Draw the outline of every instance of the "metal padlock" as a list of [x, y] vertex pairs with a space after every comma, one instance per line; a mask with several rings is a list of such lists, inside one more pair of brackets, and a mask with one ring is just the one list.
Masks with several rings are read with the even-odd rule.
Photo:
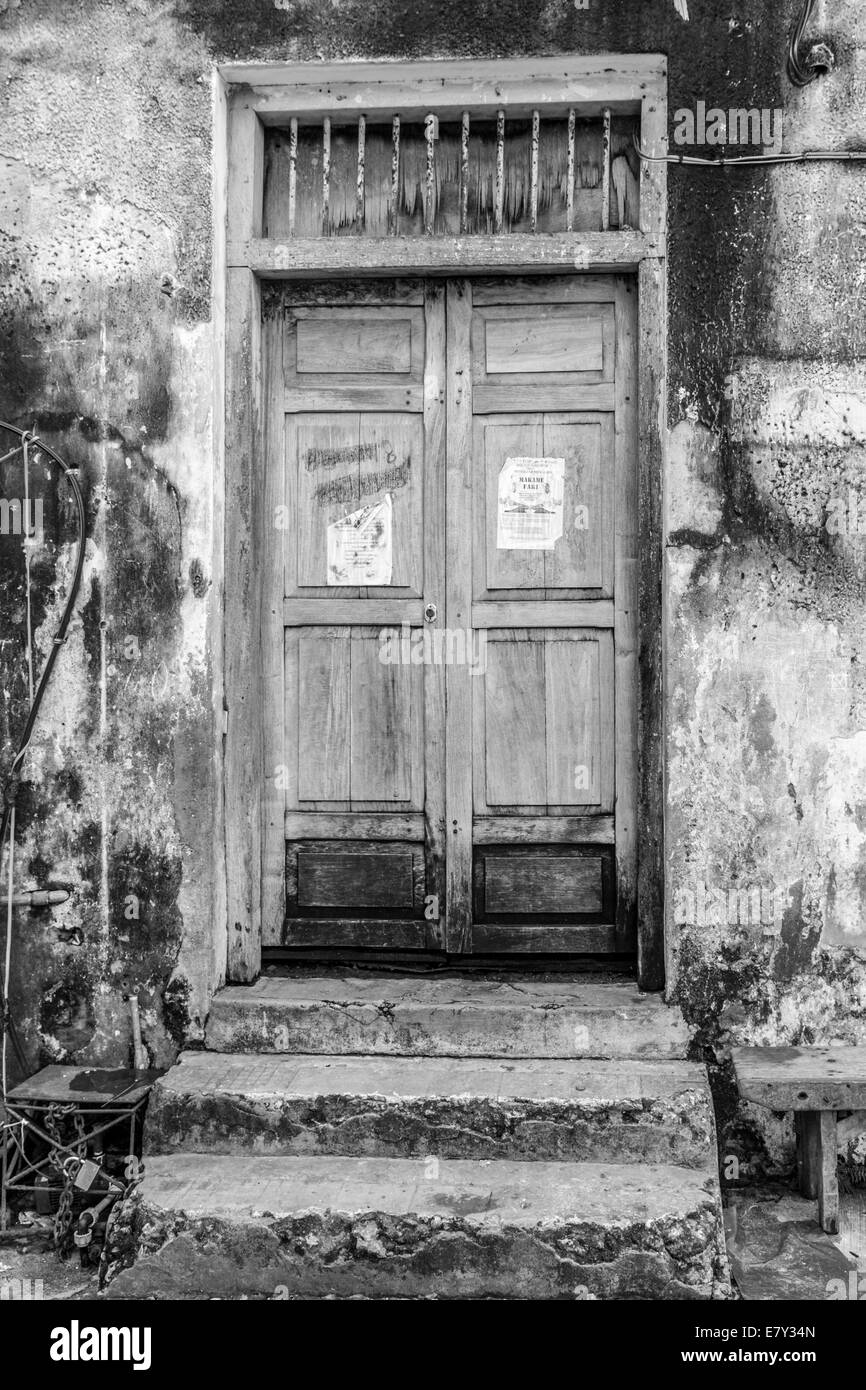
[[78, 1189], [86, 1192], [91, 1188], [100, 1172], [100, 1165], [92, 1160], [83, 1158], [73, 1180], [73, 1185]]

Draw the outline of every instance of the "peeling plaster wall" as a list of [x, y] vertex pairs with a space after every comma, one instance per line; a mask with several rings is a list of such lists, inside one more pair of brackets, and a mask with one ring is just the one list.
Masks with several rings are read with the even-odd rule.
[[[20, 860], [28, 882], [68, 881], [71, 901], [52, 915], [19, 915], [15, 998], [31, 1057], [126, 1060], [130, 1040], [119, 982], [142, 985], [146, 1035], [156, 1060], [167, 1061], [183, 1035], [196, 1038], [224, 957], [217, 856], [219, 794], [215, 723], [220, 687], [218, 641], [220, 491], [213, 474], [211, 389], [215, 367], [210, 303], [211, 68], [222, 59], [316, 60], [660, 51], [670, 55], [670, 109], [707, 105], [783, 108], [785, 148], [866, 146], [866, 14], [856, 0], [818, 6], [813, 29], [836, 50], [837, 71], [799, 93], [782, 76], [786, 37], [800, 0], [693, 0], [686, 24], [669, 0], [547, 0], [447, 0], [434, 7], [379, 0], [88, 0], [10, 0], [0, 4], [2, 332], [0, 407], [9, 419], [38, 426], [79, 467], [88, 502], [88, 561], [80, 610], [48, 702], [22, 803]], [[866, 791], [864, 373], [866, 170], [823, 164], [730, 172], [669, 170], [669, 469], [665, 480], [666, 566], [668, 993], [680, 1002], [717, 1074], [725, 1146], [757, 1170], [790, 1160], [787, 1130], [735, 1108], [727, 1061], [733, 1043], [866, 1041]], [[20, 561], [2, 549], [4, 695], [0, 731], [7, 744], [23, 713]], [[42, 576], [37, 643], [48, 641], [70, 560], [68, 515], [57, 509], [37, 570]], [[863, 533], [828, 530], [841, 496], [861, 491]], [[140, 921], [123, 917], [128, 893], [142, 900]]]

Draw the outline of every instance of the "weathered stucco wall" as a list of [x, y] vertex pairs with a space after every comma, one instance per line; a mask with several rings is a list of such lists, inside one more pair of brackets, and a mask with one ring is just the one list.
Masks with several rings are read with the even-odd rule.
[[[223, 959], [217, 854], [219, 651], [213, 635], [219, 595], [219, 488], [213, 480], [211, 390], [215, 361], [210, 318], [211, 66], [222, 59], [516, 56], [527, 53], [664, 51], [670, 58], [670, 112], [697, 104], [783, 108], [785, 148], [866, 146], [866, 15], [855, 0], [819, 7], [815, 27], [837, 53], [836, 71], [800, 92], [783, 79], [785, 38], [800, 0], [692, 0], [687, 24], [668, 0], [446, 1], [438, 7], [360, 0], [165, 0], [0, 0], [3, 94], [0, 206], [3, 353], [0, 414], [37, 427], [82, 470], [90, 532], [83, 604], [48, 702], [22, 805], [20, 861], [32, 882], [69, 882], [73, 897], [52, 915], [19, 914], [15, 998], [31, 1056], [126, 1060], [129, 1033], [119, 982], [141, 985], [148, 1046], [164, 1062], [184, 1034], [196, 1037]], [[731, 172], [670, 169], [669, 463], [666, 492], [669, 981], [717, 1072], [732, 1124], [723, 1144], [760, 1164], [785, 1159], [784, 1134], [734, 1110], [724, 1062], [731, 1043], [866, 1039], [864, 567], [864, 242], [866, 182], [862, 168], [823, 163]], [[3, 739], [20, 724], [23, 708], [20, 562], [3, 549]], [[43, 561], [48, 588], [38, 630], [44, 647], [56, 608], [53, 544], [68, 566], [68, 520], [60, 516]], [[863, 486], [863, 533], [838, 534], [826, 525], [835, 500]], [[141, 898], [139, 921], [123, 916], [128, 894]], [[763, 888], [766, 921], [748, 905]], [[730, 890], [754, 892], [729, 910]]]

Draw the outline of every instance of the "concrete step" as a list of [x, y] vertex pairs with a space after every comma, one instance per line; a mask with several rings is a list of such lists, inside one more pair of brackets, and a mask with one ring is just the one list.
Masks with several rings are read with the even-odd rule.
[[107, 1296], [114, 1298], [210, 1298], [529, 1299], [703, 1299], [726, 1296], [728, 1288], [718, 1187], [714, 1177], [700, 1170], [668, 1165], [328, 1157], [236, 1157], [184, 1153], [147, 1159], [142, 1184], [114, 1210], [107, 1238]]
[[189, 1051], [154, 1086], [149, 1104], [145, 1139], [148, 1153], [188, 1152], [409, 1157], [428, 1154], [450, 1159], [464, 1158], [674, 1163], [695, 1167], [715, 1163], [714, 1121], [712, 1103], [704, 1067], [684, 1062], [585, 1061], [222, 1054]]
[[689, 1033], [679, 1009], [667, 1006], [659, 995], [641, 994], [634, 984], [571, 976], [540, 980], [527, 976], [491, 978], [297, 974], [289, 977], [261, 978], [250, 986], [231, 986], [215, 995], [206, 1029], [206, 1047], [219, 1052], [246, 1052], [522, 1058], [685, 1058]]

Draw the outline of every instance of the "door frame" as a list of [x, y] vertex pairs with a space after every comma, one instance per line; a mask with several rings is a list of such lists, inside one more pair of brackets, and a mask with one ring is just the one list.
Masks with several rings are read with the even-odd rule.
[[[223, 690], [223, 728], [217, 755], [222, 771], [222, 826], [216, 826], [217, 842], [224, 851], [225, 892], [215, 896], [215, 938], [227, 928], [226, 977], [235, 983], [254, 980], [261, 967], [262, 878], [276, 838], [265, 791], [263, 697], [272, 661], [269, 616], [262, 611], [260, 567], [266, 501], [259, 462], [265, 455], [269, 403], [263, 396], [261, 282], [276, 279], [610, 273], [636, 276], [638, 304], [639, 671], [637, 959], [639, 987], [655, 991], [664, 987], [664, 911], [663, 498], [666, 428], [666, 176], [667, 126], [667, 62], [663, 55], [568, 57], [484, 62], [289, 64], [225, 64], [214, 72], [215, 175], [214, 180], [215, 472], [224, 527], [222, 624], [215, 638]], [[517, 114], [558, 105], [596, 116], [606, 111], [640, 114], [641, 150], [656, 159], [640, 161], [640, 228], [620, 231], [370, 238], [361, 236], [274, 241], [262, 238], [264, 124], [287, 124], [299, 112], [323, 117], [336, 110], [459, 113], [465, 110]]]

